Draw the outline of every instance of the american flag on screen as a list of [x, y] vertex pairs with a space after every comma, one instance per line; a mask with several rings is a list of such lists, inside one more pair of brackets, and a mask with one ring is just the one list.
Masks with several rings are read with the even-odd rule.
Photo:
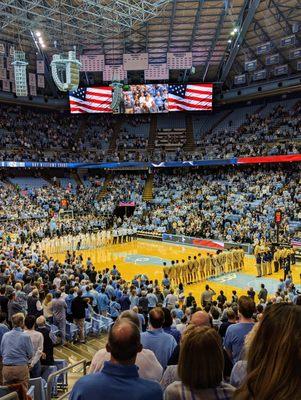
[[112, 111], [111, 107], [112, 97], [112, 88], [108, 86], [106, 87], [96, 87], [78, 88], [77, 90], [69, 92], [69, 97], [70, 109], [71, 113], [111, 113]]
[[212, 110], [212, 102], [213, 84], [207, 84], [170, 84], [168, 91], [168, 101], [169, 111], [184, 111], [207, 110]]

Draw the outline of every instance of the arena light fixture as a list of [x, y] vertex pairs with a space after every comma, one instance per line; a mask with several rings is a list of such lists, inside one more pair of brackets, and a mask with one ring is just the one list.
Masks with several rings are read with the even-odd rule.
[[41, 35], [42, 35], [40, 31], [36, 31], [35, 34], [37, 37], [41, 37]]

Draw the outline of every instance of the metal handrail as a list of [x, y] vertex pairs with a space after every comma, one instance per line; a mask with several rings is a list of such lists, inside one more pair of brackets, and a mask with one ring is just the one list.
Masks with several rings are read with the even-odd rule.
[[[79, 365], [83, 364], [83, 374], [86, 375], [87, 369], [87, 360], [83, 359], [82, 360], [63, 368], [49, 375], [47, 382], [46, 391], [46, 400], [51, 400], [52, 381], [53, 381], [55, 377], [61, 375], [61, 374], [70, 370]], [[65, 398], [66, 396], [70, 394], [70, 390], [58, 399], [59, 400]], [[4, 400], [15, 400], [15, 398], [9, 399], [4, 398], [6, 399]]]
[[19, 397], [17, 392], [12, 392], [8, 394], [3, 396], [4, 397], [0, 397], [1, 400], [19, 400]]

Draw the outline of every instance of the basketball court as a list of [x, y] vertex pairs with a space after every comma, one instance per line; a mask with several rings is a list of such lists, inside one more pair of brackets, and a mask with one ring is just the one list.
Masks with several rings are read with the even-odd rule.
[[[112, 245], [91, 249], [84, 249], [77, 252], [82, 254], [85, 262], [88, 257], [90, 257], [97, 270], [101, 271], [106, 267], [111, 268], [115, 264], [125, 280], [131, 281], [135, 275], [144, 274], [150, 279], [157, 279], [161, 283], [163, 276], [163, 262], [166, 261], [186, 259], [190, 256], [196, 255], [200, 253], [205, 254], [211, 251], [191, 246], [166, 243], [143, 239], [139, 239], [132, 242]], [[280, 278], [283, 277], [283, 270], [268, 277], [256, 278], [255, 257], [246, 255], [245, 258], [245, 265], [242, 271], [238, 272], [231, 272], [219, 277], [215, 277], [201, 283], [186, 285], [184, 289], [186, 295], [191, 291], [199, 304], [200, 298], [200, 294], [204, 289], [207, 282], [218, 294], [218, 290], [224, 290], [225, 295], [230, 299], [232, 290], [237, 290], [238, 295], [246, 294], [247, 289], [252, 286], [257, 293], [261, 283], [264, 283], [270, 295], [274, 294], [277, 288]], [[300, 282], [301, 265], [299, 263], [292, 267], [294, 282], [299, 289], [301, 289]], [[51, 253], [53, 257], [61, 262], [65, 260], [65, 253]]]

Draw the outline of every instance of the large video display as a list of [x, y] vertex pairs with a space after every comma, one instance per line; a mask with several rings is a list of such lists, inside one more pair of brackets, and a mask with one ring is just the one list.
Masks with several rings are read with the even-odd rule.
[[[212, 110], [212, 106], [213, 84], [138, 84], [136, 85], [124, 85], [123, 90], [123, 94], [120, 100], [120, 113], [130, 114], [153, 113], [165, 113], [179, 111], [191, 111]], [[113, 93], [112, 89], [109, 85], [108, 87], [95, 87], [79, 88], [75, 91], [69, 93], [70, 109], [71, 113], [112, 113], [111, 105]]]

